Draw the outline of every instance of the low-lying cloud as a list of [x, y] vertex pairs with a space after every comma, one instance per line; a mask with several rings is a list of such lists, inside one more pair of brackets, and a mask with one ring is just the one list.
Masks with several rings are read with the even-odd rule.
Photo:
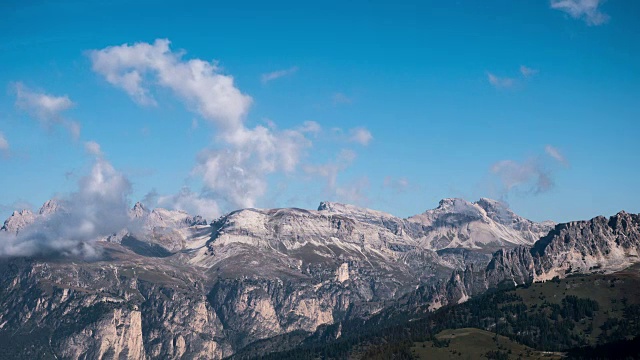
[[128, 198], [131, 193], [131, 184], [125, 176], [119, 172], [107, 161], [100, 157], [96, 157], [88, 174], [79, 180], [77, 190], [67, 196], [57, 200], [58, 204], [49, 206], [58, 207], [56, 211], [46, 212], [36, 218], [34, 223], [15, 234], [8, 232], [0, 232], [0, 256], [23, 256], [42, 255], [50, 253], [70, 254], [88, 257], [97, 256], [97, 250], [92, 245], [92, 241], [114, 234], [130, 224]]

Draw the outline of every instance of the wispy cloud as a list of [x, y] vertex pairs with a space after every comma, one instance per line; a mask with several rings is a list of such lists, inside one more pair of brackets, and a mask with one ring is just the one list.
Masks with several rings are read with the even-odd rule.
[[551, 157], [560, 163], [565, 166], [568, 166], [569, 164], [566, 158], [560, 151], [560, 150], [555, 147], [551, 145], [546, 145], [545, 148], [545, 152]]
[[265, 84], [269, 82], [283, 77], [288, 76], [295, 74], [298, 70], [299, 69], [297, 66], [293, 66], [293, 67], [286, 69], [279, 70], [267, 73], [261, 75], [261, 81], [264, 85]]
[[352, 99], [345, 94], [340, 92], [336, 92], [338, 93], [334, 93], [332, 97], [332, 101], [334, 105], [345, 104], [350, 104], [352, 103]]
[[350, 130], [350, 134], [349, 139], [350, 142], [354, 142], [364, 146], [367, 146], [373, 139], [373, 137], [370, 131], [363, 127], [358, 127]]
[[84, 143], [85, 151], [89, 154], [97, 157], [101, 157], [103, 155], [100, 144], [94, 141], [88, 141]]
[[320, 124], [314, 121], [305, 121], [302, 126], [298, 128], [299, 131], [303, 133], [317, 134], [321, 132], [322, 128]]
[[539, 70], [528, 67], [524, 65], [521, 65], [520, 68], [520, 73], [521, 73], [523, 77], [527, 78], [537, 74], [539, 71]]
[[550, 145], [546, 145], [544, 150], [546, 154], [554, 160], [555, 164], [548, 161], [541, 155], [530, 157], [523, 161], [510, 160], [502, 160], [495, 163], [491, 166], [490, 170], [500, 181], [502, 188], [502, 196], [506, 196], [509, 193], [516, 190], [526, 193], [540, 194], [548, 191], [554, 187], [554, 169], [557, 170], [557, 163], [567, 167], [569, 163], [567, 159], [561, 153], [558, 149]]
[[4, 134], [1, 131], [0, 134], [0, 151], [5, 152], [9, 151], [10, 145]]
[[323, 164], [313, 165], [303, 165], [303, 171], [307, 174], [321, 177], [326, 180], [326, 185], [325, 192], [328, 194], [335, 194], [336, 190], [338, 187], [337, 178], [339, 173], [347, 169], [353, 162], [356, 158], [356, 154], [353, 150], [343, 149], [337, 154], [336, 159]]
[[396, 193], [403, 193], [409, 189], [410, 185], [409, 180], [403, 177], [397, 178], [390, 176], [385, 177], [383, 182], [383, 186], [392, 190]]
[[514, 78], [504, 77], [499, 77], [494, 74], [490, 72], [487, 72], [487, 78], [490, 84], [497, 88], [510, 88], [515, 84], [515, 80]]
[[342, 186], [336, 187], [335, 192], [336, 200], [347, 203], [365, 206], [369, 203], [368, 191], [370, 186], [370, 182], [367, 176], [362, 176]]
[[528, 192], [539, 193], [545, 192], [551, 189], [555, 185], [548, 172], [544, 170], [540, 164], [534, 159], [530, 159], [523, 162], [519, 162], [512, 160], [502, 160], [492, 165], [491, 172], [499, 177], [504, 187], [505, 194], [517, 188], [520, 188]]
[[19, 82], [14, 85], [16, 96], [16, 106], [30, 115], [39, 120], [42, 124], [48, 128], [56, 124], [62, 125], [70, 132], [74, 139], [78, 139], [80, 135], [80, 126], [77, 122], [69, 120], [63, 117], [62, 113], [75, 105], [67, 95], [61, 96], [55, 96], [32, 90]]
[[610, 18], [609, 16], [601, 11], [599, 7], [605, 1], [599, 0], [551, 0], [550, 3], [551, 8], [565, 12], [575, 19], [581, 19], [591, 26], [597, 26], [606, 23]]

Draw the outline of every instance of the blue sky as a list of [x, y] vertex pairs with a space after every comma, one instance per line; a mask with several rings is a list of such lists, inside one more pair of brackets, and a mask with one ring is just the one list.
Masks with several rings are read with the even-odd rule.
[[639, 177], [640, 131], [640, 3], [620, 0], [498, 0], [494, 1], [368, 1], [308, 3], [239, 1], [225, 2], [112, 1], [4, 2], [0, 7], [0, 85], [7, 89], [0, 93], [0, 215], [6, 218], [15, 207], [39, 207], [45, 200], [76, 192], [96, 164], [107, 162], [132, 184], [124, 193], [131, 203], [144, 199], [148, 204], [202, 212], [210, 217], [242, 206], [315, 208], [323, 199], [348, 202], [407, 216], [435, 207], [441, 197], [502, 198], [518, 213], [531, 219], [564, 221], [612, 214], [622, 209], [640, 213]]

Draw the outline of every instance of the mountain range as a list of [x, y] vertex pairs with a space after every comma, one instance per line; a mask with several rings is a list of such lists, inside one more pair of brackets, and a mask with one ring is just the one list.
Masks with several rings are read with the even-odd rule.
[[[484, 198], [474, 202], [457, 199], [442, 199], [436, 208], [404, 219], [379, 211], [333, 202], [321, 202], [317, 210], [293, 209], [239, 209], [211, 221], [183, 212], [157, 208], [152, 210], [137, 202], [130, 210], [125, 227], [81, 245], [93, 248], [92, 256], [58, 251], [0, 258], [0, 325], [1, 349], [8, 354], [34, 358], [186, 358], [219, 359], [235, 355], [262, 342], [295, 335], [302, 341], [343, 323], [370, 319], [390, 311], [410, 313], [423, 308], [433, 311], [444, 306], [460, 304], [500, 286], [529, 284], [577, 274], [610, 273], [640, 262], [640, 216], [621, 212], [611, 217], [557, 224], [549, 221], [538, 223], [519, 216], [501, 202]], [[65, 212], [65, 202], [50, 199], [38, 212], [16, 211], [5, 221], [1, 231], [0, 242], [28, 231], [47, 232], [46, 219]], [[330, 334], [334, 339], [343, 335], [339, 329]]]

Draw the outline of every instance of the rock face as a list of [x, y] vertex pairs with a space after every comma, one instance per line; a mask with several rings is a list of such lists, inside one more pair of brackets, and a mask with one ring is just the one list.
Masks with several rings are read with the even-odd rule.
[[[231, 355], [253, 342], [296, 331], [311, 333], [323, 325], [372, 316], [398, 301], [404, 306], [440, 306], [461, 301], [506, 282], [518, 284], [573, 272], [621, 267], [638, 259], [638, 215], [621, 213], [610, 219], [601, 218], [566, 224], [535, 223], [520, 217], [498, 202], [486, 199], [473, 203], [458, 199], [444, 199], [438, 208], [407, 219], [349, 205], [325, 202], [316, 210], [290, 209], [247, 209], [235, 211], [208, 223], [204, 219], [181, 212], [162, 209], [150, 210], [138, 203], [130, 210], [131, 226], [93, 244], [103, 257], [91, 260], [54, 255], [29, 259], [0, 259], [0, 340], [0, 348], [8, 350], [33, 349], [61, 358], [192, 358], [217, 359]], [[5, 222], [6, 234], [17, 232], [60, 208], [49, 205], [42, 214], [18, 213]], [[536, 235], [550, 233], [534, 244]]]
[[603, 215], [587, 221], [577, 221], [556, 225], [554, 229], [530, 247], [522, 246], [510, 249], [503, 249], [496, 252], [486, 268], [475, 270], [471, 266], [463, 271], [456, 270], [449, 281], [438, 288], [434, 287], [421, 291], [425, 296], [420, 299], [425, 302], [431, 303], [433, 307], [464, 301], [470, 297], [504, 284], [518, 285], [539, 281], [546, 281], [557, 277], [562, 278], [570, 274], [584, 274], [598, 272], [612, 272], [620, 270], [640, 261], [640, 215], [627, 213], [623, 211], [607, 219]]

